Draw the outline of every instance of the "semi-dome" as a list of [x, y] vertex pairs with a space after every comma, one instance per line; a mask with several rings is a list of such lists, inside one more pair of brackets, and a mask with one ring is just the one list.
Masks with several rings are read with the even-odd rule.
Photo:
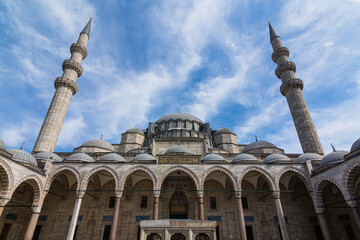
[[84, 153], [80, 152], [82, 153], [76, 153], [69, 156], [64, 159], [67, 161], [73, 161], [90, 162], [94, 162], [94, 159], [90, 156], [88, 154]]
[[303, 163], [307, 161], [318, 161], [322, 160], [323, 156], [319, 155], [321, 154], [313, 153], [306, 153], [304, 154], [303, 154], [297, 157], [295, 160], [296, 163]]
[[6, 147], [4, 142], [0, 137], [0, 150], [4, 150], [5, 152], [6, 148]]
[[139, 154], [132, 159], [132, 161], [155, 161], [155, 159], [152, 155], [144, 153], [143, 154]]
[[176, 120], [186, 120], [198, 122], [203, 123], [203, 121], [196, 117], [190, 114], [186, 113], [171, 113], [173, 114], [169, 114], [162, 117], [157, 120], [156, 123], [159, 123], [163, 121]]
[[243, 151], [244, 153], [248, 151], [262, 148], [275, 148], [277, 147], [273, 144], [269, 142], [265, 141], [256, 141], [252, 143], [251, 143], [244, 148]]
[[254, 156], [250, 154], [242, 153], [240, 154], [239, 154], [236, 156], [235, 157], [232, 161], [234, 163], [240, 162], [251, 161], [258, 161], [258, 159]]
[[122, 156], [116, 153], [110, 153], [105, 155], [104, 155], [98, 160], [103, 161], [108, 161], [123, 162], [127, 162]]
[[225, 160], [222, 156], [218, 154], [211, 153], [206, 155], [200, 160], [205, 161], [225, 161]]
[[320, 163], [320, 167], [322, 167], [330, 164], [339, 163], [345, 160], [344, 156], [350, 152], [341, 150], [339, 151], [334, 151], [328, 154], [322, 159]]
[[172, 154], [180, 153], [193, 154], [191, 150], [183, 146], [178, 145], [176, 146], [170, 147], [170, 148], [166, 150], [165, 155]]
[[266, 163], [270, 163], [283, 162], [287, 162], [291, 161], [291, 159], [285, 155], [281, 154], [272, 154], [268, 156], [264, 159], [264, 161], [262, 162]]
[[353, 152], [359, 149], [360, 149], [360, 138], [358, 139], [352, 144], [350, 152]]
[[30, 164], [37, 167], [38, 165], [36, 159], [29, 153], [23, 150], [19, 149], [8, 149], [7, 151], [13, 155], [12, 158], [14, 161], [27, 164]]
[[34, 155], [35, 159], [40, 160], [46, 160], [50, 159], [54, 162], [62, 162], [63, 159], [56, 154], [52, 152], [40, 152]]
[[136, 127], [132, 128], [131, 128], [126, 131], [126, 133], [138, 133], [142, 135], [144, 135], [144, 132], [140, 129]]
[[96, 147], [112, 151], [115, 151], [115, 148], [109, 143], [100, 139], [95, 139], [97, 140], [92, 140], [88, 141], [81, 145], [81, 147]]
[[218, 129], [215, 133], [216, 134], [227, 133], [234, 134], [230, 129], [222, 127], [223, 128]]

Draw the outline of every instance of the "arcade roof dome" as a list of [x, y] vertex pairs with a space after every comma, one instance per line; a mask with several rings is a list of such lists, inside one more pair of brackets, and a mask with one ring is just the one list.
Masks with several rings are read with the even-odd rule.
[[82, 152], [80, 153], [76, 153], [69, 156], [64, 159], [67, 161], [74, 161], [91, 162], [95, 162], [93, 158], [87, 154]]
[[291, 161], [291, 159], [285, 155], [281, 154], [272, 154], [268, 156], [264, 159], [264, 161], [262, 162], [267, 163], [283, 162], [287, 162]]
[[322, 159], [320, 163], [320, 167], [322, 167], [330, 164], [339, 163], [345, 160], [344, 156], [349, 153], [348, 151], [344, 151], [340, 150], [341, 151], [334, 151], [328, 154]]
[[350, 152], [353, 152], [359, 149], [360, 149], [360, 138], [358, 139], [352, 144]]
[[96, 147], [109, 150], [111, 151], [115, 151], [115, 148], [109, 143], [100, 139], [95, 139], [97, 140], [92, 140], [88, 141], [81, 145], [81, 147]]
[[251, 150], [263, 148], [275, 148], [277, 147], [273, 144], [269, 142], [265, 141], [256, 141], [252, 143], [251, 143], [244, 148], [242, 152], [244, 152], [244, 153]]
[[52, 162], [61, 162], [64, 160], [56, 154], [52, 152], [40, 152], [36, 154], [35, 153], [34, 157], [39, 160], [45, 160], [50, 159], [54, 161]]
[[12, 158], [14, 161], [22, 163], [30, 164], [37, 167], [38, 166], [37, 163], [36, 159], [29, 153], [23, 150], [19, 149], [8, 149], [7, 151], [13, 155]]
[[245, 161], [258, 161], [258, 159], [254, 156], [250, 154], [242, 153], [240, 154], [237, 155], [237, 157], [236, 155], [232, 161], [233, 163]]
[[171, 113], [173, 114], [169, 114], [162, 117], [157, 120], [156, 123], [159, 123], [163, 121], [178, 120], [186, 120], [198, 122], [203, 123], [203, 121], [196, 117], [190, 114], [186, 113]]
[[0, 149], [2, 150], [6, 150], [6, 147], [4, 142], [0, 137]]
[[205, 161], [225, 161], [225, 159], [220, 155], [212, 153], [206, 155], [200, 160]]
[[317, 161], [315, 160], [319, 161], [322, 160], [323, 156], [319, 155], [321, 154], [313, 153], [307, 153], [303, 154], [297, 157], [295, 160], [296, 163], [303, 163], [310, 160], [311, 161]]
[[127, 162], [122, 156], [116, 153], [109, 153], [107, 154], [102, 156], [99, 160], [102, 161], [110, 161], [123, 162]]
[[132, 161], [155, 161], [155, 159], [152, 155], [144, 153], [143, 154], [139, 154], [132, 159]]
[[164, 153], [165, 155], [169, 154], [178, 153], [182, 153], [193, 154], [190, 149], [187, 148], [183, 146], [177, 145], [178, 146], [169, 147], [171, 148], [167, 149], [165, 153]]

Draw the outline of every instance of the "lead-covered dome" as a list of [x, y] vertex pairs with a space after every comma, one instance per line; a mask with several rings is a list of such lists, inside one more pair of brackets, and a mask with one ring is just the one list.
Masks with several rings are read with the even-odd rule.
[[295, 160], [296, 163], [303, 163], [307, 161], [321, 161], [323, 157], [319, 154], [315, 153], [306, 153], [304, 154], [303, 154], [297, 157]]
[[140, 129], [136, 127], [132, 128], [131, 128], [126, 131], [126, 133], [138, 133], [142, 135], [144, 135], [144, 132]]
[[92, 140], [88, 141], [81, 145], [81, 147], [96, 147], [112, 151], [115, 151], [115, 148], [109, 143], [100, 139], [95, 139], [97, 140]]
[[122, 156], [116, 153], [110, 153], [105, 155], [104, 155], [98, 160], [103, 161], [108, 161], [123, 162], [127, 162]]
[[65, 158], [65, 161], [73, 161], [90, 162], [95, 162], [93, 158], [92, 157], [85, 153], [77, 153], [73, 154]]
[[225, 160], [222, 156], [218, 154], [211, 153], [206, 155], [200, 160], [205, 161], [225, 161]]
[[162, 117], [157, 120], [156, 123], [159, 123], [164, 121], [175, 120], [186, 120], [198, 122], [203, 123], [203, 121], [196, 117], [190, 114], [186, 113], [171, 113], [173, 114], [169, 114]]
[[178, 146], [170, 147], [169, 150], [168, 148], [164, 154], [166, 155], [175, 154], [193, 154], [191, 150], [183, 146], [177, 145]]
[[231, 161], [234, 163], [241, 162], [247, 162], [249, 161], [256, 162], [259, 160], [254, 156], [250, 154], [242, 153], [234, 157], [235, 158]]
[[136, 161], [143, 162], [152, 161], [156, 161], [154, 157], [152, 155], [145, 153], [141, 154], [139, 154], [132, 159], [131, 161], [134, 162], [138, 162]]
[[29, 153], [23, 150], [19, 149], [8, 149], [7, 151], [12, 154], [12, 159], [17, 162], [28, 164], [30, 164], [37, 167], [38, 165], [36, 159]]
[[243, 149], [243, 153], [245, 153], [251, 150], [253, 150], [263, 148], [278, 148], [275, 145], [269, 142], [265, 141], [256, 141], [252, 143], [251, 143], [248, 145]]
[[218, 129], [215, 133], [215, 134], [219, 134], [224, 133], [234, 134], [230, 129], [222, 127], [223, 128]]
[[0, 150], [2, 150], [6, 151], [6, 147], [4, 142], [0, 137]]
[[322, 159], [320, 163], [320, 167], [324, 167], [324, 166], [332, 164], [337, 163], [343, 162], [345, 160], [344, 156], [350, 152], [341, 150], [339, 151], [334, 151], [328, 154]]
[[34, 155], [34, 157], [38, 160], [46, 160], [50, 159], [54, 162], [62, 162], [63, 159], [56, 154], [52, 152], [40, 152]]
[[262, 162], [267, 163], [274, 163], [283, 162], [287, 162], [291, 161], [291, 159], [285, 155], [281, 154], [272, 154], [268, 156], [264, 159], [264, 161]]
[[358, 139], [352, 144], [350, 152], [353, 152], [359, 149], [360, 149], [360, 138]]

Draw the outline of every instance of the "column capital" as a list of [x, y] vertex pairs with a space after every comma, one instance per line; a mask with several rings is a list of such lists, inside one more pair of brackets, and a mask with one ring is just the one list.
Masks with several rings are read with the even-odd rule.
[[154, 195], [154, 197], [159, 198], [161, 193], [161, 190], [155, 189], [154, 191], [153, 189]]
[[199, 198], [203, 198], [204, 194], [204, 190], [197, 190], [197, 197]]
[[347, 204], [352, 208], [356, 208], [357, 206], [357, 201], [354, 199], [348, 199], [350, 200], [346, 200]]
[[84, 190], [77, 190], [76, 193], [76, 197], [79, 198], [83, 198], [83, 196], [84, 196], [86, 191]]
[[235, 191], [234, 194], [236, 199], [241, 199], [241, 191]]
[[117, 198], [121, 198], [122, 196], [123, 191], [121, 190], [115, 190], [115, 197]]
[[273, 191], [272, 194], [273, 198], [276, 199], [280, 199], [280, 191]]

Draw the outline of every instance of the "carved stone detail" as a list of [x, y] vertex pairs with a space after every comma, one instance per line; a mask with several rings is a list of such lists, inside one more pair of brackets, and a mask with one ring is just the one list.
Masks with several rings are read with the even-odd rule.
[[57, 77], [54, 83], [55, 88], [57, 89], [59, 87], [65, 87], [71, 90], [74, 96], [78, 90], [78, 83], [77, 85], [74, 81], [67, 78]]
[[284, 47], [279, 47], [281, 48], [277, 48], [273, 53], [272, 55], [272, 59], [276, 64], [276, 62], [278, 58], [279, 57], [283, 55], [287, 55], [285, 56], [289, 57], [289, 52], [288, 48]]
[[287, 71], [291, 71], [296, 72], [296, 67], [295, 63], [291, 62], [285, 62], [287, 63], [283, 63], [279, 65], [278, 66], [275, 71], [276, 76], [280, 79], [282, 74], [283, 73]]
[[64, 61], [62, 65], [63, 71], [66, 69], [71, 69], [77, 72], [78, 76], [79, 78], [83, 72], [83, 68], [82, 68], [81, 64], [78, 63], [72, 60], [68, 59]]
[[82, 55], [84, 60], [87, 56], [88, 52], [86, 48], [86, 47], [83, 46], [77, 43], [73, 43], [70, 48], [70, 51], [72, 55], [75, 52], [80, 52]]
[[282, 83], [281, 87], [280, 88], [280, 92], [281, 92], [283, 96], [285, 96], [289, 89], [295, 88], [299, 88], [299, 89], [303, 90], [304, 85], [302, 80], [298, 78], [291, 78], [293, 79], [289, 79]]

